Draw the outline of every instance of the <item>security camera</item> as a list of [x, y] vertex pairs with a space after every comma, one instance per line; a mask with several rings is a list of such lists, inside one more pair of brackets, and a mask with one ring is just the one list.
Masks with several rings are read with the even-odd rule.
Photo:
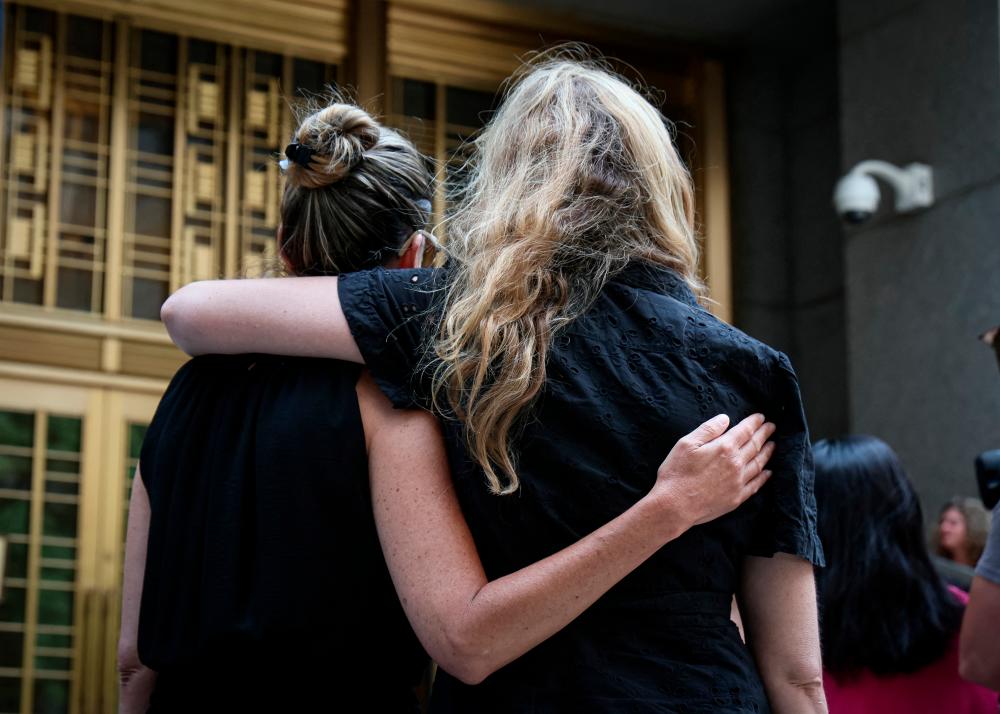
[[847, 223], [857, 225], [869, 220], [877, 209], [880, 201], [880, 190], [874, 178], [880, 178], [894, 189], [896, 199], [894, 208], [901, 213], [910, 212], [933, 204], [933, 177], [931, 168], [927, 165], [916, 163], [900, 168], [883, 161], [869, 160], [860, 163], [839, 180], [834, 191], [833, 202], [838, 215]]

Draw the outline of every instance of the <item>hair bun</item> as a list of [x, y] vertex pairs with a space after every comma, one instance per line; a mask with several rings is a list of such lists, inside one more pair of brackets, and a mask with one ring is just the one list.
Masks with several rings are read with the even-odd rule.
[[289, 170], [289, 177], [306, 188], [319, 188], [343, 179], [364, 158], [364, 154], [378, 143], [381, 133], [379, 125], [366, 111], [350, 104], [334, 103], [304, 119], [295, 135], [296, 140], [316, 152], [307, 168], [292, 164]]

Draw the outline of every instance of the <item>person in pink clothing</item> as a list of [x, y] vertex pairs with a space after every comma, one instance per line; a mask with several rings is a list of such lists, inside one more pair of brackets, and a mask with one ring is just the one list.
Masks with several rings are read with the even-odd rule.
[[871, 436], [849, 436], [814, 444], [819, 534], [827, 555], [827, 567], [817, 571], [825, 688], [830, 714], [997, 714], [997, 693], [961, 679], [959, 674], [958, 635], [967, 595], [947, 586], [933, 568], [924, 539], [923, 517], [917, 496], [895, 453], [887, 444]]

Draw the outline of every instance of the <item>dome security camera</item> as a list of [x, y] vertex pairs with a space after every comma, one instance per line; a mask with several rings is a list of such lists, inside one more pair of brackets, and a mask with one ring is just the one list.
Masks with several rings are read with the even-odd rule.
[[860, 163], [839, 180], [834, 191], [833, 202], [838, 215], [847, 223], [857, 225], [869, 220], [877, 209], [880, 201], [880, 190], [874, 178], [880, 178], [895, 190], [895, 209], [902, 214], [932, 205], [934, 200], [932, 171], [929, 166], [917, 163], [910, 164], [901, 169], [883, 161], [868, 160]]

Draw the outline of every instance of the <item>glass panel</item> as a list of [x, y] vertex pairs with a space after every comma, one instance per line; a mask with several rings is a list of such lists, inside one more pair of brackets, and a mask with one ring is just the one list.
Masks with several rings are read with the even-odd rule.
[[100, 122], [93, 106], [87, 107], [79, 103], [74, 103], [73, 107], [68, 107], [65, 123], [64, 136], [72, 142], [80, 142], [97, 143], [100, 139]]
[[174, 121], [172, 117], [148, 113], [141, 113], [138, 118], [137, 135], [137, 143], [138, 151], [172, 157], [174, 148], [173, 144], [174, 138]]
[[44, 507], [43, 530], [43, 535], [70, 538], [76, 537], [77, 531], [77, 504], [46, 502]]
[[169, 285], [163, 281], [156, 281], [143, 278], [138, 278], [133, 281], [133, 299], [131, 305], [131, 315], [137, 318], [155, 320], [159, 319], [160, 309], [169, 294]]
[[58, 283], [57, 306], [70, 309], [89, 311], [95, 308], [94, 291], [94, 275], [90, 271], [74, 268], [60, 267], [58, 271]]
[[9, 411], [0, 411], [0, 445], [31, 447], [34, 439], [34, 415], [30, 413]]
[[25, 28], [32, 32], [43, 33], [53, 33], [55, 30], [55, 13], [50, 11], [32, 7], [28, 7], [26, 10]]
[[30, 512], [30, 503], [26, 500], [18, 500], [0, 497], [0, 532], [8, 534], [28, 534]]
[[25, 591], [23, 587], [6, 584], [4, 590], [4, 597], [0, 604], [0, 622], [22, 624], [25, 616]]
[[64, 590], [38, 590], [38, 623], [45, 625], [73, 625], [73, 592]]
[[8, 677], [0, 677], [0, 710], [7, 712], [16, 712], [20, 711], [20, 696], [21, 684], [19, 679]]
[[9, 489], [18, 489], [29, 490], [31, 485], [31, 457], [3, 454], [0, 446], [0, 488]]
[[458, 87], [448, 87], [446, 91], [446, 102], [448, 123], [476, 130], [486, 124], [494, 107], [494, 93]]
[[214, 42], [197, 39], [192, 39], [188, 41], [188, 61], [193, 63], [214, 64], [217, 60], [218, 45]]
[[79, 57], [91, 59], [102, 59], [102, 46], [103, 24], [100, 20], [72, 15], [68, 19], [68, 24], [73, 30], [67, 33], [67, 43], [66, 50], [68, 54]]
[[[69, 710], [69, 682], [56, 680], [37, 679], [34, 688], [34, 711], [39, 714], [63, 714]], [[69, 669], [68, 664], [58, 669]]]
[[133, 423], [128, 423], [128, 438], [126, 458], [125, 489], [126, 489], [124, 502], [126, 509], [126, 516], [123, 522], [122, 538], [124, 541], [127, 524], [128, 509], [135, 473], [139, 463], [143, 441], [149, 425]]
[[171, 234], [171, 203], [169, 199], [151, 196], [138, 196], [136, 200], [135, 217], [135, 232], [142, 235], [169, 238]]
[[177, 56], [178, 40], [176, 36], [150, 30], [142, 30], [138, 35], [138, 44], [140, 48], [138, 60], [138, 66], [145, 70], [149, 70], [173, 75], [177, 70]]
[[409, 79], [403, 79], [401, 83], [402, 99], [401, 113], [413, 117], [430, 120], [436, 120], [436, 87], [433, 83]]
[[47, 445], [50, 450], [54, 450], [79, 453], [81, 445], [81, 436], [82, 424], [79, 418], [71, 417], [49, 416], [47, 430]]
[[27, 571], [27, 543], [8, 543], [7, 550], [6, 577], [21, 578], [26, 577]]
[[80, 226], [93, 226], [97, 218], [97, 191], [96, 187], [65, 182], [62, 186], [60, 205], [60, 220], [64, 223], [74, 224]]
[[335, 84], [335, 79], [327, 74], [330, 66], [320, 62], [300, 59], [295, 59], [293, 63], [293, 70], [294, 96], [299, 97], [314, 94], [321, 94], [325, 91], [328, 84]]
[[21, 654], [23, 645], [23, 633], [19, 632], [0, 632], [0, 667], [20, 667], [22, 658]]

